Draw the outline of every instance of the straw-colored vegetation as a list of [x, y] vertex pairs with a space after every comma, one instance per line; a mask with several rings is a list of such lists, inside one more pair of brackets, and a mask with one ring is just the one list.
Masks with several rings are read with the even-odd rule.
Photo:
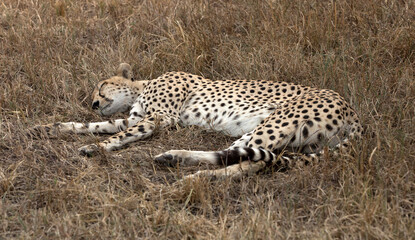
[[[0, 238], [37, 239], [73, 238], [77, 239], [148, 238], [171, 239], [183, 238], [214, 239], [309, 239], [414, 239], [415, 228], [415, 1], [362, 0], [316, 1], [255, 1], [165, 0], [121, 1], [90, 0], [84, 1], [2, 0], [0, 7]], [[269, 172], [236, 180], [200, 179], [194, 182], [174, 183], [184, 175], [193, 172], [199, 168], [165, 168], [152, 163], [153, 156], [171, 149], [216, 150], [226, 148], [234, 139], [199, 129], [171, 129], [166, 132], [159, 132], [151, 139], [134, 144], [130, 148], [89, 158], [81, 157], [77, 151], [78, 147], [97, 141], [107, 136], [61, 135], [53, 139], [45, 136], [34, 138], [26, 134], [27, 129], [36, 125], [62, 121], [92, 121], [103, 120], [90, 110], [90, 94], [96, 82], [112, 75], [120, 62], [130, 62], [137, 79], [153, 79], [167, 71], [186, 71], [213, 79], [239, 78], [281, 80], [336, 90], [354, 106], [367, 130], [361, 142], [355, 143], [350, 153], [331, 157], [315, 166], [281, 172]]]

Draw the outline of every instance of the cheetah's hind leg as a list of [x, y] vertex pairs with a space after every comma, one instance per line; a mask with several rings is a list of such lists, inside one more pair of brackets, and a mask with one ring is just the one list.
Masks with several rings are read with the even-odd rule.
[[78, 149], [81, 155], [92, 156], [101, 149], [109, 152], [115, 150], [123, 148], [130, 143], [140, 140], [148, 138], [151, 136], [156, 128], [164, 128], [177, 122], [177, 119], [173, 116], [168, 115], [163, 112], [156, 112], [146, 117], [132, 126], [126, 129], [115, 134], [103, 141], [102, 141], [97, 144], [91, 144], [83, 146]]
[[224, 168], [211, 170], [201, 170], [193, 174], [188, 175], [183, 178], [183, 180], [189, 179], [193, 179], [204, 176], [207, 177], [213, 177], [217, 179], [221, 179], [223, 178], [230, 177], [234, 179], [238, 179], [244, 176], [251, 175], [255, 174], [265, 168], [268, 165], [263, 161], [254, 162], [248, 161], [244, 161], [239, 163], [228, 166]]

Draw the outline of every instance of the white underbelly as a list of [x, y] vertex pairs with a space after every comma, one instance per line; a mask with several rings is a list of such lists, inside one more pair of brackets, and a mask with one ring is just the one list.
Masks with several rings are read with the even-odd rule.
[[198, 126], [215, 131], [223, 132], [225, 134], [231, 136], [238, 137], [253, 130], [267, 117], [271, 114], [274, 110], [267, 107], [261, 107], [263, 108], [250, 109], [246, 111], [240, 111], [236, 110], [230, 111], [206, 111], [200, 110], [196, 111], [193, 109], [187, 109], [180, 114], [180, 118], [181, 122], [184, 126], [194, 125]]

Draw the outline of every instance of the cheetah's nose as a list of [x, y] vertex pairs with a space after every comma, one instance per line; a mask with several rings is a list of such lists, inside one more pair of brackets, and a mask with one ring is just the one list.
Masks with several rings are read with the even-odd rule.
[[99, 108], [99, 101], [95, 101], [94, 103], [93, 101], [92, 108], [93, 109], [95, 110]]

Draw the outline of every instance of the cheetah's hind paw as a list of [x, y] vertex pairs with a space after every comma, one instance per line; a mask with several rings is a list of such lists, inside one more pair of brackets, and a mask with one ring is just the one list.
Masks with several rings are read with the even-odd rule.
[[80, 155], [84, 156], [91, 157], [97, 153], [99, 149], [99, 147], [95, 144], [89, 144], [91, 145], [86, 145], [82, 147], [78, 148], [78, 150], [80, 154]]
[[169, 153], [170, 152], [165, 152], [167, 153], [160, 154], [156, 156], [154, 160], [157, 164], [172, 167], [177, 166], [177, 165], [180, 161], [176, 158], [178, 157], [174, 157], [174, 155]]

